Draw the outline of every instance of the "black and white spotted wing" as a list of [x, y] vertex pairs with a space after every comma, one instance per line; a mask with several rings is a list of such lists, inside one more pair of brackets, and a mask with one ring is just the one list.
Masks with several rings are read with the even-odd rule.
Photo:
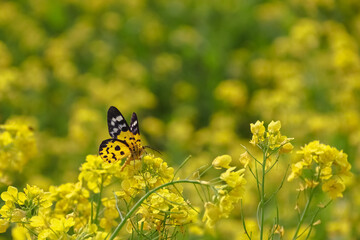
[[121, 132], [126, 132], [130, 129], [125, 119], [119, 110], [115, 107], [111, 106], [108, 111], [107, 116], [108, 127], [109, 133], [112, 138], [117, 138], [118, 134], [119, 136]]
[[135, 112], [133, 112], [130, 125], [130, 131], [135, 135], [136, 135], [140, 134], [138, 122], [137, 116]]

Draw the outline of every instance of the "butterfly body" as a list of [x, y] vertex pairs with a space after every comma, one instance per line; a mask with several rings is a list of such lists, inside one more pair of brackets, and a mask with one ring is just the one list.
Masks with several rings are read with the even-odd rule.
[[140, 159], [144, 151], [144, 146], [142, 146], [140, 137], [140, 133], [138, 125], [137, 115], [133, 113], [130, 124], [130, 127], [119, 110], [115, 107], [111, 106], [108, 111], [107, 117], [108, 127], [109, 133], [112, 138], [104, 140], [100, 145], [99, 150], [99, 154], [103, 160], [110, 163], [118, 161], [123, 159], [127, 159], [126, 160], [123, 167], [128, 164], [130, 160]]

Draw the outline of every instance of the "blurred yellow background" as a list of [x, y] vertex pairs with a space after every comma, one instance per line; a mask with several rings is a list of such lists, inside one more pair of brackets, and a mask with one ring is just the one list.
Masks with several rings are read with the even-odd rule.
[[[202, 0], [91, 0], [87, 1], [75, 0], [52, 1], [40, 0], [0, 1], [0, 124], [19, 122], [28, 124], [35, 137], [37, 151], [24, 149], [20, 164], [8, 171], [6, 166], [2, 167], [1, 190], [5, 190], [8, 184], [21, 187], [28, 183], [47, 189], [49, 185], [76, 181], [79, 167], [87, 154], [96, 154], [101, 141], [109, 137], [106, 122], [106, 111], [111, 106], [116, 106], [129, 121], [133, 111], [138, 114], [141, 134], [145, 144], [161, 151], [165, 160], [176, 167], [188, 156], [193, 155], [183, 173], [185, 177], [195, 169], [210, 163], [217, 155], [228, 154], [237, 160], [243, 151], [241, 144], [247, 146], [251, 136], [249, 125], [259, 119], [268, 123], [272, 120], [281, 120], [284, 135], [294, 138], [295, 152], [308, 141], [317, 140], [344, 150], [349, 156], [355, 176], [341, 199], [324, 212], [324, 224], [317, 227], [314, 239], [360, 239], [360, 190], [356, 184], [360, 167], [360, 61], [359, 53], [360, 27], [360, 1], [311, 0], [263, 1], [219, 0], [208, 1]], [[226, 228], [233, 225], [240, 226], [238, 211], [234, 219], [225, 221], [218, 228], [218, 238], [235, 231]], [[258, 196], [249, 189], [247, 203]], [[282, 201], [288, 198], [289, 193], [283, 192]], [[282, 165], [286, 166], [292, 160], [288, 157]], [[287, 210], [295, 207], [287, 202]]]

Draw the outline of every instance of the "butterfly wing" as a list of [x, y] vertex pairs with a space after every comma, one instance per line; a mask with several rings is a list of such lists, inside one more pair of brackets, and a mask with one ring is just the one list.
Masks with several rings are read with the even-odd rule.
[[103, 141], [100, 145], [99, 150], [99, 154], [104, 161], [111, 163], [126, 158], [129, 160], [132, 159], [138, 159], [143, 152], [143, 148], [141, 144], [137, 117], [135, 113], [133, 113], [131, 121], [130, 127], [121, 113], [116, 107], [111, 106], [108, 111], [107, 119], [108, 123], [108, 127], [109, 133], [112, 139], [108, 139]]
[[123, 132], [128, 132], [130, 129], [125, 119], [119, 110], [115, 107], [111, 106], [108, 111], [107, 116], [108, 127], [109, 133], [112, 138], [118, 138], [119, 135]]
[[129, 147], [129, 146], [126, 141], [122, 141], [117, 139], [108, 139], [103, 141], [100, 145], [99, 150], [99, 154], [101, 158], [105, 161], [109, 163], [112, 163], [129, 157], [131, 154]]
[[133, 112], [130, 125], [130, 131], [135, 135], [140, 135], [140, 133], [139, 129], [137, 116], [135, 112]]
[[130, 130], [133, 135], [134, 141], [137, 146], [138, 144], [138, 148], [141, 149], [142, 149], [140, 136], [140, 132], [138, 122], [137, 116], [135, 112], [132, 115], [131, 121], [130, 124]]

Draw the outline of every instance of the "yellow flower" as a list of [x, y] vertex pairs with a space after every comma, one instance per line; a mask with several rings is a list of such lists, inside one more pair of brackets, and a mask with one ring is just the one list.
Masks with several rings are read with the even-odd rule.
[[30, 226], [35, 227], [45, 227], [47, 223], [46, 224], [46, 219], [42, 216], [33, 216], [30, 220]]
[[251, 160], [251, 158], [249, 154], [247, 153], [249, 152], [243, 152], [245, 153], [241, 154], [239, 159], [240, 163], [244, 166], [245, 169], [247, 167]]
[[263, 141], [264, 141], [265, 137], [264, 139], [265, 127], [263, 126], [264, 122], [263, 121], [261, 122], [258, 120], [255, 124], [251, 123], [250, 126], [252, 135], [253, 134], [252, 138], [250, 142], [251, 144], [255, 145]]
[[271, 121], [268, 126], [268, 130], [270, 134], [274, 134], [279, 132], [281, 127], [281, 125], [280, 121], [275, 121], [277, 122]]
[[227, 155], [217, 156], [213, 161], [212, 164], [215, 169], [228, 168], [226, 169], [230, 168], [229, 164], [230, 164], [232, 160], [231, 156]]
[[222, 217], [227, 218], [229, 217], [229, 215], [233, 209], [234, 207], [234, 199], [229, 195], [225, 195], [220, 198], [220, 200], [219, 207], [221, 211], [222, 215]]
[[18, 198], [18, 189], [12, 186], [9, 186], [7, 190], [7, 192], [5, 192], [1, 193], [1, 197], [3, 201], [17, 202]]
[[332, 168], [329, 166], [323, 168], [319, 171], [321, 171], [320, 174], [320, 178], [323, 180], [327, 180], [331, 178], [332, 176]]
[[220, 177], [220, 179], [224, 180], [227, 184], [228, 185], [233, 188], [239, 184], [240, 183], [242, 183], [242, 179], [245, 169], [241, 169], [235, 172], [233, 170], [237, 167], [232, 167], [228, 169], [227, 170], [226, 172], [221, 174]]
[[290, 181], [291, 181], [298, 177], [302, 174], [302, 169], [303, 171], [304, 166], [306, 166], [304, 162], [296, 162], [296, 163], [291, 165], [291, 169], [292, 171], [287, 180]]
[[0, 174], [1, 178], [0, 181], [7, 184], [11, 183], [13, 175], [9, 174], [12, 172], [18, 172], [23, 170], [23, 168], [30, 158], [36, 155], [37, 152], [36, 143], [33, 130], [29, 125], [25, 124], [23, 119], [12, 119], [7, 121], [5, 125], [0, 125]]
[[204, 223], [206, 220], [206, 225], [209, 229], [210, 228], [214, 227], [215, 223], [219, 220], [221, 216], [221, 212], [219, 208], [219, 207], [214, 204], [210, 202], [206, 202], [204, 208], [205, 206], [205, 211], [203, 219]]
[[52, 218], [50, 221], [50, 225], [51, 229], [52, 229], [57, 232], [66, 233], [70, 228], [70, 227], [74, 226], [75, 223], [73, 218], [71, 217], [67, 219], [63, 218], [59, 219], [55, 218]]
[[74, 222], [75, 220], [74, 230], [77, 231], [81, 229], [86, 225], [91, 214], [91, 203], [89, 200], [90, 195], [89, 191], [84, 188], [80, 182], [75, 183], [69, 183], [63, 184], [57, 187], [51, 186], [49, 190], [51, 193], [51, 199], [54, 203], [54, 212], [59, 216], [65, 216], [69, 214], [69, 213], [73, 214]]
[[103, 215], [104, 217], [100, 219], [100, 226], [107, 231], [110, 231], [112, 227], [116, 226], [117, 225], [117, 221], [115, 221], [119, 216], [118, 212], [114, 209], [116, 209], [116, 200], [114, 199], [110, 199], [105, 197], [101, 200], [102, 204], [104, 207], [104, 213]]
[[11, 221], [14, 222], [19, 222], [26, 221], [26, 212], [23, 210], [15, 208], [12, 212]]
[[[351, 166], [347, 160], [347, 155], [341, 151], [340, 151], [335, 148], [328, 145], [322, 144], [318, 141], [313, 141], [303, 147], [297, 153], [300, 157], [296, 163], [292, 164], [292, 171], [287, 181], [290, 181], [297, 177], [302, 176], [306, 183], [307, 187], [316, 187], [316, 185], [322, 182], [322, 189], [324, 192], [328, 192], [331, 198], [342, 197], [342, 193], [345, 189], [342, 176], [351, 176], [350, 170]], [[311, 174], [302, 175], [302, 171], [305, 167]], [[317, 184], [309, 184], [312, 182]], [[340, 180], [334, 180], [335, 178]]]
[[0, 233], [2, 233], [6, 232], [6, 231], [10, 225], [10, 224], [7, 220], [3, 219], [0, 219]]
[[[51, 206], [52, 204], [52, 202], [50, 200], [50, 193], [46, 192], [43, 191], [43, 190], [36, 186], [33, 186], [27, 185], [25, 189], [24, 187], [24, 198], [23, 203], [25, 200], [26, 199], [39, 207], [47, 208]], [[21, 198], [20, 195], [22, 193], [19, 193], [19, 199]]]
[[100, 156], [92, 155], [88, 155], [86, 158], [86, 162], [82, 164], [81, 169], [80, 167], [81, 172], [78, 177], [80, 182], [86, 182], [89, 189], [95, 193], [100, 193], [101, 184], [103, 187], [110, 184], [114, 175], [119, 167], [120, 161], [113, 164], [108, 164], [102, 160]]
[[343, 196], [342, 192], [345, 190], [345, 186], [343, 183], [343, 182], [335, 180], [336, 179], [331, 179], [327, 181], [322, 185], [322, 189], [323, 191], [328, 193], [332, 199], [336, 199], [338, 197], [343, 197]]
[[289, 142], [285, 144], [281, 147], [280, 152], [283, 153], [289, 153], [293, 150], [294, 146]]

